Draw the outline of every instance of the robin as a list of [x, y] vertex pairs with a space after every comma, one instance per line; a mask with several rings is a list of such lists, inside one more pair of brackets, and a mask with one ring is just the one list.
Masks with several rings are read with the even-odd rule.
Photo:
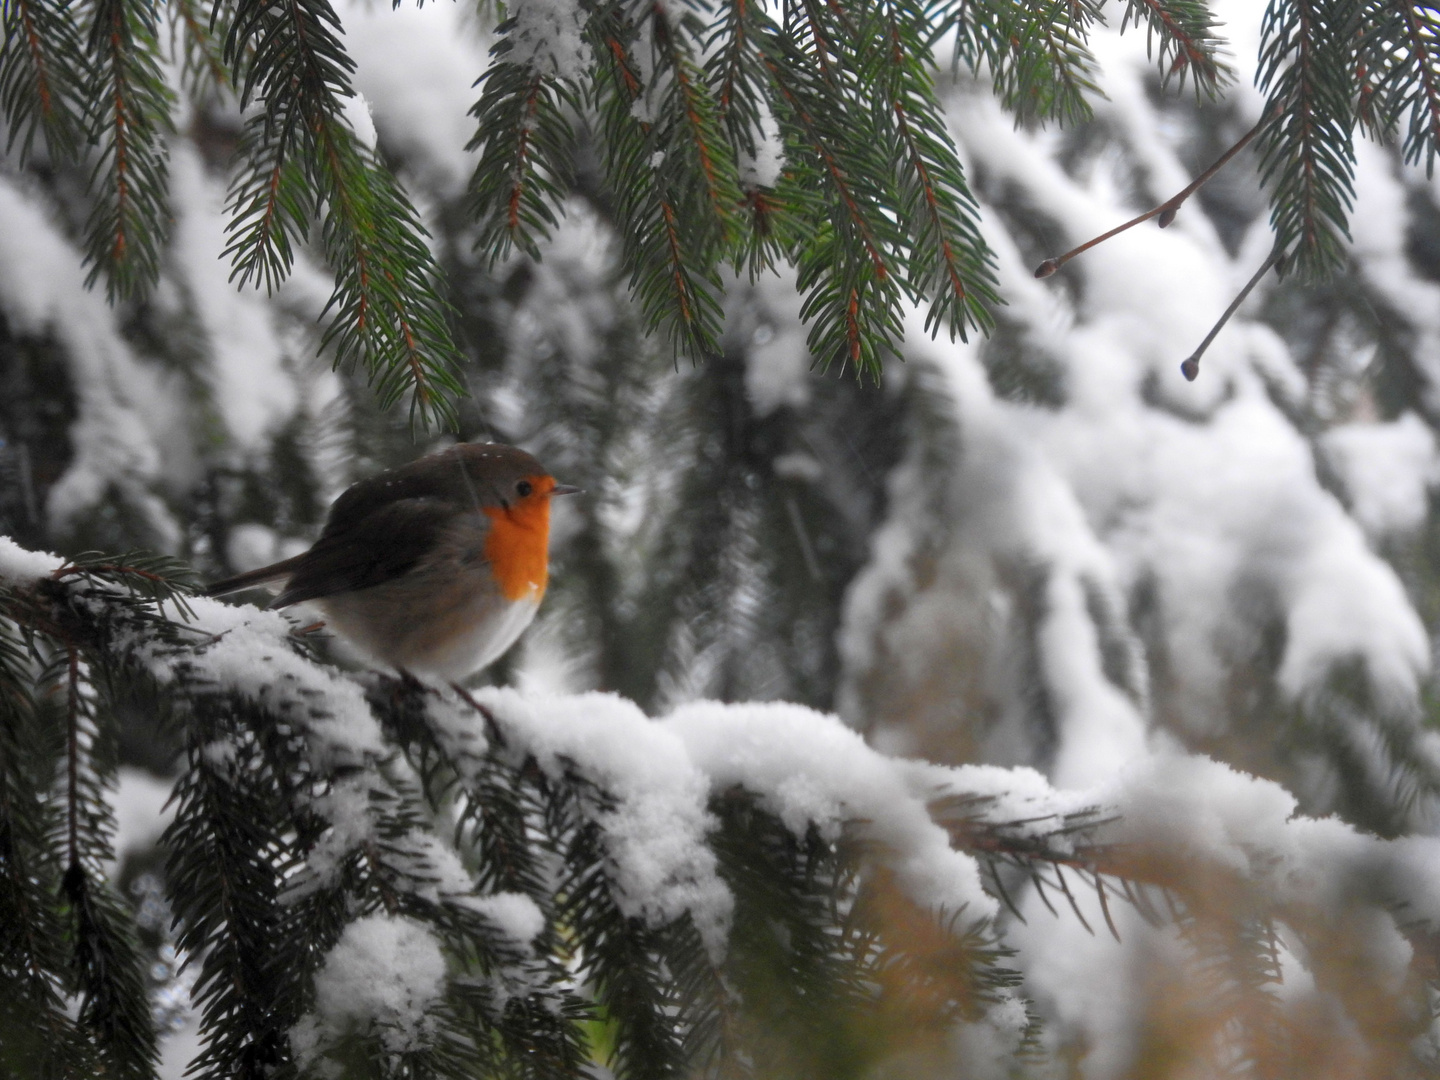
[[533, 619], [547, 586], [550, 501], [555, 496], [577, 493], [580, 489], [558, 483], [531, 454], [503, 444], [460, 444], [352, 485], [332, 504], [321, 536], [311, 548], [295, 557], [212, 584], [206, 594], [216, 596], [279, 582], [281, 589], [274, 608], [310, 601], [324, 614], [328, 625], [374, 659], [402, 671], [460, 681], [504, 654]]

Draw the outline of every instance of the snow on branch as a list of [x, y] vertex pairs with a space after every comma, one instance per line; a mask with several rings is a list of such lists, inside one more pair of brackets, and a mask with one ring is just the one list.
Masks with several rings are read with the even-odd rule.
[[[1304, 818], [1285, 789], [1200, 756], [1160, 746], [1093, 790], [1059, 791], [1034, 770], [945, 766], [884, 756], [836, 718], [794, 705], [693, 702], [656, 721], [617, 695], [550, 696], [492, 687], [471, 692], [373, 672], [347, 673], [315, 660], [306, 636], [280, 614], [193, 597], [163, 560], [91, 556], [71, 562], [0, 544], [0, 688], [17, 709], [39, 708], [72, 656], [101, 737], [117, 702], [144, 691], [184, 734], [185, 759], [165, 844], [180, 945], [200, 968], [194, 996], [203, 1021], [202, 1075], [217, 1075], [262, 1060], [318, 1069], [359, 1049], [443, 1074], [521, 1060], [546, 1063], [547, 1075], [580, 1075], [588, 1053], [579, 1020], [603, 1008], [621, 1073], [645, 1063], [712, 1064], [742, 1050], [746, 1032], [787, 993], [801, 1029], [806, 1008], [852, 1017], [903, 1006], [950, 1025], [1025, 1014], [1003, 952], [1012, 922], [1036, 915], [1027, 894], [1093, 932], [1127, 933], [1116, 904], [1204, 941], [1218, 925], [1257, 954], [1264, 978], [1279, 978], [1276, 925], [1288, 927], [1318, 959], [1337, 920], [1346, 921], [1349, 955], [1385, 985], [1401, 985], [1414, 957], [1411, 938], [1440, 929], [1440, 839], [1370, 837], [1337, 820]], [[70, 742], [68, 770], [101, 778], [78, 797], [102, 799], [107, 771], [98, 738]], [[73, 828], [93, 828], [94, 809], [41, 791], [35, 812], [72, 816]], [[1244, 920], [1215, 901], [1230, 894], [1247, 897]], [[780, 956], [786, 986], [755, 976]], [[62, 868], [65, 857], [35, 852], [35, 865]], [[109, 1032], [98, 1027], [84, 1034], [104, 1052]], [[3, 746], [19, 760], [41, 749]]]

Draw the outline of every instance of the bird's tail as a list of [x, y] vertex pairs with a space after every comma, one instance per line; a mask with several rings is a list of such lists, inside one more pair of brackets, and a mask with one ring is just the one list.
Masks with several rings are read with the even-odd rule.
[[205, 595], [212, 597], [221, 596], [254, 588], [282, 580], [291, 576], [298, 567], [301, 555], [277, 563], [246, 572], [214, 583], [206, 587]]

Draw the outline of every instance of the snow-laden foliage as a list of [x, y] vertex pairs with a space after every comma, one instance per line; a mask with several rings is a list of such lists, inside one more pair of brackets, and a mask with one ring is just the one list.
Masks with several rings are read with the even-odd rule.
[[[1440, 421], [1440, 190], [1392, 150], [1358, 141], [1349, 272], [1318, 290], [1268, 276], [1214, 343], [1194, 384], [1177, 370], [1273, 244], [1254, 151], [1242, 152], [1163, 229], [1142, 224], [1036, 282], [1032, 267], [1177, 192], [1261, 118], [1256, 90], [1203, 106], [1162, 93], [1140, 36], [1097, 32], [1094, 120], [1069, 129], [1016, 127], [983, 86], [947, 83], [944, 102], [1007, 303], [989, 340], [930, 341], [916, 310], [880, 389], [814, 374], [793, 280], [728, 283], [721, 357], [671, 371], [628, 302], [613, 208], [582, 154], [543, 257], [486, 267], [464, 222], [469, 105], [491, 41], [450, 6], [341, 12], [382, 154], [402, 171], [449, 276], [469, 389], [458, 433], [522, 443], [587, 495], [559, 509], [551, 597], [524, 645], [471, 697], [330, 666], [339, 646], [274, 615], [191, 600], [191, 617], [124, 599], [145, 578], [103, 569], [52, 576], [60, 563], [5, 547], [7, 676], [28, 695], [3, 701], [7, 798], [7, 870], [19, 851], [60, 851], [0, 901], [35, 917], [0, 921], [5, 950], [32, 949], [26, 993], [0, 996], [2, 1032], [28, 1031], [42, 1001], [54, 1040], [0, 1040], [14, 1054], [128, 1047], [138, 1072], [149, 1055], [137, 995], [150, 997], [164, 1073], [294, 1061], [331, 1071], [366, 1055], [443, 1070], [536, 1057], [547, 1077], [598, 1059], [629, 1076], [690, 1064], [777, 1074], [1003, 1075], [1015, 1069], [1104, 1076], [1213, 1073], [1391, 1075], [1434, 1068], [1435, 814], [1436, 428]], [[37, 166], [0, 173], [0, 529], [31, 550], [156, 549], [217, 577], [287, 555], [313, 537], [326, 503], [350, 481], [419, 451], [358, 380], [312, 359], [331, 282], [305, 248], [274, 298], [232, 288], [224, 260], [225, 167], [241, 118], [220, 101], [180, 99], [168, 150], [174, 217], [153, 296], [112, 309], [86, 289], [75, 178]], [[67, 739], [73, 717], [82, 806], [115, 809], [87, 824], [80, 876], [67, 875]], [[1260, 50], [1260, 10], [1237, 0], [1221, 12], [1240, 69]], [[245, 884], [245, 912], [226, 914], [220, 872]], [[144, 956], [162, 974], [96, 982]], [[783, 147], [759, 147], [755, 168], [783, 168]], [[167, 840], [157, 856], [158, 810], [172, 787]], [[78, 651], [72, 704], [66, 632]], [[231, 828], [252, 848], [211, 842]]]
[[[154, 1048], [134, 940], [102, 871], [115, 826], [86, 817], [60, 852], [25, 830], [33, 818], [64, 822], [104, 792], [77, 791], [77, 777], [114, 775], [108, 714], [134, 695], [153, 697], [184, 735], [185, 763], [163, 842], [179, 959], [189, 965], [202, 1075], [288, 1071], [331, 1076], [367, 1057], [407, 1074], [470, 1075], [477, 1068], [551, 1077], [584, 1076], [586, 1055], [603, 1049], [621, 1074], [658, 1077], [674, 1070], [859, 1073], [924, 1045], [982, 1075], [1036, 1045], [1033, 1017], [1004, 947], [1011, 938], [1043, 987], [1047, 966], [1073, 957], [1047, 938], [1064, 919], [1146, 948], [1173, 948], [1188, 934], [1204, 961], [1261, 968], [1219, 972], [1218, 991], [1273, 997], [1296, 951], [1310, 960], [1311, 993], [1416, 995], [1425, 929], [1440, 921], [1440, 839], [1379, 840], [1337, 820], [1303, 817], [1283, 788], [1175, 748], [1153, 753], [1087, 790], [1058, 790], [1032, 769], [938, 765], [883, 756], [837, 719], [797, 705], [690, 703], [655, 721], [615, 695], [550, 696], [496, 688], [470, 693], [371, 674], [344, 676], [310, 658], [304, 632], [276, 614], [186, 596], [169, 588], [160, 564], [69, 563], [6, 543], [0, 549], [0, 617], [5, 618], [6, 799], [0, 827], [7, 906], [7, 1069], [105, 1068], [142, 1077]], [[31, 1041], [67, 993], [79, 996], [82, 1037]], [[1278, 1004], [1271, 1015], [1234, 1012], [1245, 1041], [1283, 1040], [1289, 1018]], [[61, 928], [54, 942], [27, 934], [43, 913]], [[193, 1041], [164, 1043], [173, 1075]], [[1249, 957], [1223, 938], [1259, 934]], [[82, 959], [75, 966], [54, 946], [73, 938]], [[1331, 986], [1324, 966], [1344, 958], [1346, 976]], [[45, 694], [69, 694], [66, 708], [43, 708]], [[818, 1026], [846, 1048], [811, 1042]], [[1052, 896], [1071, 910], [1041, 917]], [[51, 891], [63, 866], [65, 904]], [[46, 786], [47, 765], [70, 779]], [[1219, 960], [1200, 951], [1218, 935]], [[1224, 1012], [1223, 993], [1202, 1006]]]

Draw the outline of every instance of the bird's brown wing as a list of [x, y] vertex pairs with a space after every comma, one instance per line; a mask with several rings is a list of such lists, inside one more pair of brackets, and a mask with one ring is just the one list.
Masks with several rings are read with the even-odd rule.
[[298, 564], [302, 555], [215, 582], [205, 588], [205, 595], [215, 597], [260, 587], [287, 578]]
[[454, 520], [457, 508], [447, 500], [431, 498], [402, 498], [371, 506], [368, 513], [346, 515], [337, 521], [334, 514], [317, 544], [296, 559], [295, 566], [285, 589], [271, 606], [279, 607], [383, 584], [412, 570], [435, 546], [446, 526]]
[[349, 532], [391, 503], [415, 500], [433, 500], [478, 507], [479, 496], [459, 454], [452, 448], [357, 482], [340, 495], [330, 508], [321, 539], [322, 544], [333, 533], [339, 534]]

